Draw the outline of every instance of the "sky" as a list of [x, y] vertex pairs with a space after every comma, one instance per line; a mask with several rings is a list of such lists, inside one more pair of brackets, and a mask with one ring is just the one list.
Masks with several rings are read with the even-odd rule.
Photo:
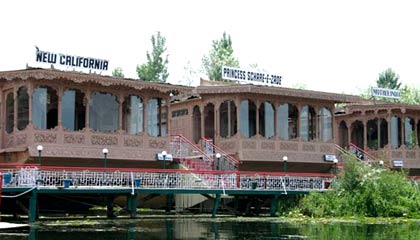
[[[234, 1], [204, 0], [102, 1], [75, 0], [69, 1], [0, 1], [0, 71], [23, 69], [26, 65], [39, 66], [35, 61], [35, 45], [44, 51], [104, 59], [109, 60], [110, 71], [101, 73], [108, 76], [114, 68], [121, 67], [126, 77], [137, 78], [136, 65], [146, 63], [146, 52], [153, 49], [149, 38], [159, 30], [166, 39], [169, 62], [168, 67], [170, 83], [187, 83], [191, 77], [196, 85], [200, 77], [207, 78], [204, 73], [192, 76], [188, 69], [197, 70], [201, 67], [202, 57], [210, 51], [213, 40], [220, 39], [224, 31], [231, 36], [235, 55], [244, 69], [254, 64], [271, 74], [282, 75], [282, 87], [304, 86], [308, 90], [353, 94], [357, 94], [375, 84], [379, 73], [390, 67], [398, 74], [403, 85], [420, 87], [419, 61], [420, 57], [420, 1], [411, 0], [348, 0], [282, 0]], [[50, 67], [44, 64], [40, 67]]]

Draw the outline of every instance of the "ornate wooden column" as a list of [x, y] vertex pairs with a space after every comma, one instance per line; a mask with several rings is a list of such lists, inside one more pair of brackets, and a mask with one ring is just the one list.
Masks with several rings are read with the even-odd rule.
[[386, 119], [388, 123], [387, 125], [388, 137], [388, 149], [392, 149], [391, 142], [391, 113], [392, 112], [388, 111], [388, 115]]
[[63, 129], [62, 124], [62, 99], [64, 94], [64, 90], [62, 86], [60, 85], [58, 88], [57, 94], [58, 96], [57, 115], [58, 113], [58, 129]]
[[4, 86], [0, 85], [0, 149], [3, 148], [3, 137], [5, 126], [4, 121], [6, 114], [5, 115], [4, 105], [4, 101], [5, 103], [3, 96], [4, 96], [3, 91], [3, 87]]
[[228, 136], [231, 137], [231, 128], [232, 130], [231, 121], [231, 101], [230, 99], [227, 103], [228, 105], [228, 110], [227, 108], [228, 115], [227, 113], [228, 121]]
[[[381, 118], [377, 118], [377, 130], [378, 136], [377, 147], [378, 151], [380, 149], [381, 133], [380, 126], [381, 122], [380, 121]], [[374, 114], [377, 115], [377, 114], [378, 113]]]
[[124, 96], [123, 94], [119, 94], [117, 97], [118, 107], [118, 132], [122, 132], [123, 131], [122, 127], [123, 117], [123, 108]]
[[241, 120], [240, 117], [241, 112], [240, 108], [241, 102], [239, 97], [236, 97], [235, 102], [237, 109], [237, 130], [238, 136], [241, 136], [240, 129]]
[[414, 133], [415, 139], [415, 146], [418, 146], [418, 128], [417, 124], [419, 120], [420, 119], [414, 118], [414, 129], [415, 135]]
[[362, 120], [363, 126], [363, 150], [365, 150], [366, 152], [367, 148], [367, 120], [365, 116], [367, 115], [362, 116], [365, 118]]
[[31, 130], [33, 128], [32, 117], [32, 105], [33, 87], [33, 82], [29, 80], [27, 89], [28, 93], [28, 122], [28, 126]]
[[256, 109], [256, 136], [259, 136], [259, 131], [260, 133], [259, 126], [259, 115], [260, 105], [260, 101], [258, 100], [255, 101]]
[[314, 107], [315, 114], [314, 118], [315, 116], [315, 134], [314, 141], [315, 139], [318, 143], [321, 140], [320, 137], [322, 134], [320, 133], [321, 129], [319, 125], [319, 123], [318, 114], [321, 108], [320, 109], [318, 105], [317, 107]]
[[143, 132], [145, 133], [144, 136], [148, 136], [147, 132], [147, 128], [148, 114], [147, 115], [148, 111], [148, 107], [149, 97], [147, 96], [145, 96], [143, 102], [144, 100], [143, 109]]
[[[205, 123], [204, 108], [205, 108], [204, 104], [201, 104], [201, 106], [199, 106], [200, 116], [201, 133], [200, 135], [201, 137], [199, 138], [203, 138], [205, 133]], [[194, 110], [194, 107], [193, 108]]]
[[214, 137], [213, 142], [215, 145], [218, 141], [217, 140], [219, 136], [219, 125], [220, 125], [218, 121], [220, 118], [219, 114], [220, 114], [219, 110], [220, 102], [219, 100], [216, 100], [216, 102], [212, 104], [214, 104]]
[[89, 113], [90, 109], [91, 93], [90, 89], [87, 89], [85, 93], [86, 104], [85, 109], [85, 129], [90, 130], [90, 111]]
[[347, 145], [350, 146], [351, 140], [352, 127], [352, 123], [350, 123], [346, 121], [345, 121], [347, 128], [348, 133], [347, 136], [348, 140], [347, 141]]
[[401, 146], [406, 146], [405, 143], [405, 121], [406, 113], [405, 115], [406, 111], [405, 108], [402, 108], [401, 111], [402, 115], [401, 120]]
[[14, 83], [13, 90], [14, 107], [14, 114], [13, 125], [14, 123], [13, 129], [13, 133], [16, 133], [18, 128], [17, 127], [18, 110], [17, 107], [17, 93], [18, 87], [17, 89], [16, 83]]
[[171, 126], [170, 122], [171, 116], [170, 118], [171, 114], [171, 103], [170, 105], [171, 99], [171, 94], [167, 94], [166, 97], [166, 108], [167, 112], [166, 119], [167, 123], [165, 124], [167, 124], [166, 131], [166, 135], [169, 136], [171, 131], [170, 132]]

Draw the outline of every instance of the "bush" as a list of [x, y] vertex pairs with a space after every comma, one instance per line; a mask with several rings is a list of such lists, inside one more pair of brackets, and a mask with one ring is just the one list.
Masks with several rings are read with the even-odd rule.
[[417, 185], [412, 183], [408, 178], [406, 172], [402, 171], [393, 171], [388, 169], [369, 167], [353, 159], [346, 159], [344, 168], [337, 178], [333, 182], [328, 191], [321, 193], [312, 192], [301, 200], [299, 207], [301, 212], [306, 215], [316, 217], [325, 217], [330, 216], [337, 217], [354, 216], [377, 217], [419, 217], [420, 201], [420, 194]]

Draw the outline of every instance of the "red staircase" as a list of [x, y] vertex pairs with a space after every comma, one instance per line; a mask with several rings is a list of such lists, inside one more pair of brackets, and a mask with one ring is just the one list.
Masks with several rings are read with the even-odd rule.
[[228, 154], [223, 150], [217, 146], [213, 144], [212, 140], [210, 139], [202, 138], [201, 141], [202, 148], [203, 150], [207, 155], [212, 157], [214, 161], [215, 170], [222, 170], [235, 171], [239, 170], [239, 161]]
[[204, 152], [204, 151], [194, 144], [187, 138], [180, 134], [176, 134], [171, 136], [170, 147], [170, 153], [172, 154], [174, 161], [178, 161], [189, 169], [200, 170], [214, 170], [214, 159]]

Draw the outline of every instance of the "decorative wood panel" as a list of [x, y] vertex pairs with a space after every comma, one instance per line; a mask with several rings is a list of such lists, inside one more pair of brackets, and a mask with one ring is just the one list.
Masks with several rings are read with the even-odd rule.
[[302, 146], [302, 150], [308, 152], [313, 152], [317, 151], [315, 149], [315, 145], [311, 144], [303, 144]]
[[256, 141], [243, 141], [242, 144], [242, 148], [245, 149], [256, 149]]
[[57, 141], [57, 134], [55, 133], [50, 132], [48, 133], [43, 133], [37, 132], [39, 133], [35, 133], [34, 136], [35, 142], [44, 143], [56, 143]]
[[268, 141], [264, 141], [262, 142], [261, 143], [261, 149], [266, 150], [275, 150], [275, 142], [271, 141], [270, 142]]
[[403, 155], [401, 151], [392, 151], [392, 155], [391, 153], [392, 158], [402, 158]]
[[299, 147], [298, 143], [292, 142], [280, 142], [280, 150], [287, 150], [294, 151], [298, 151], [298, 147]]
[[151, 148], [158, 149], [162, 149], [166, 147], [167, 142], [165, 140], [149, 139], [149, 147]]
[[124, 140], [124, 146], [131, 147], [142, 147], [143, 145], [143, 139], [141, 138], [125, 137]]
[[80, 134], [64, 134], [64, 143], [67, 144], [85, 144], [85, 136]]
[[25, 132], [24, 134], [20, 134], [16, 135], [16, 145], [25, 145], [27, 142], [27, 135]]
[[406, 158], [415, 159], [416, 157], [416, 152], [414, 151], [407, 151], [406, 154]]
[[118, 138], [115, 136], [111, 136], [97, 135], [93, 135], [91, 138], [91, 144], [94, 145], [117, 145], [118, 143]]

